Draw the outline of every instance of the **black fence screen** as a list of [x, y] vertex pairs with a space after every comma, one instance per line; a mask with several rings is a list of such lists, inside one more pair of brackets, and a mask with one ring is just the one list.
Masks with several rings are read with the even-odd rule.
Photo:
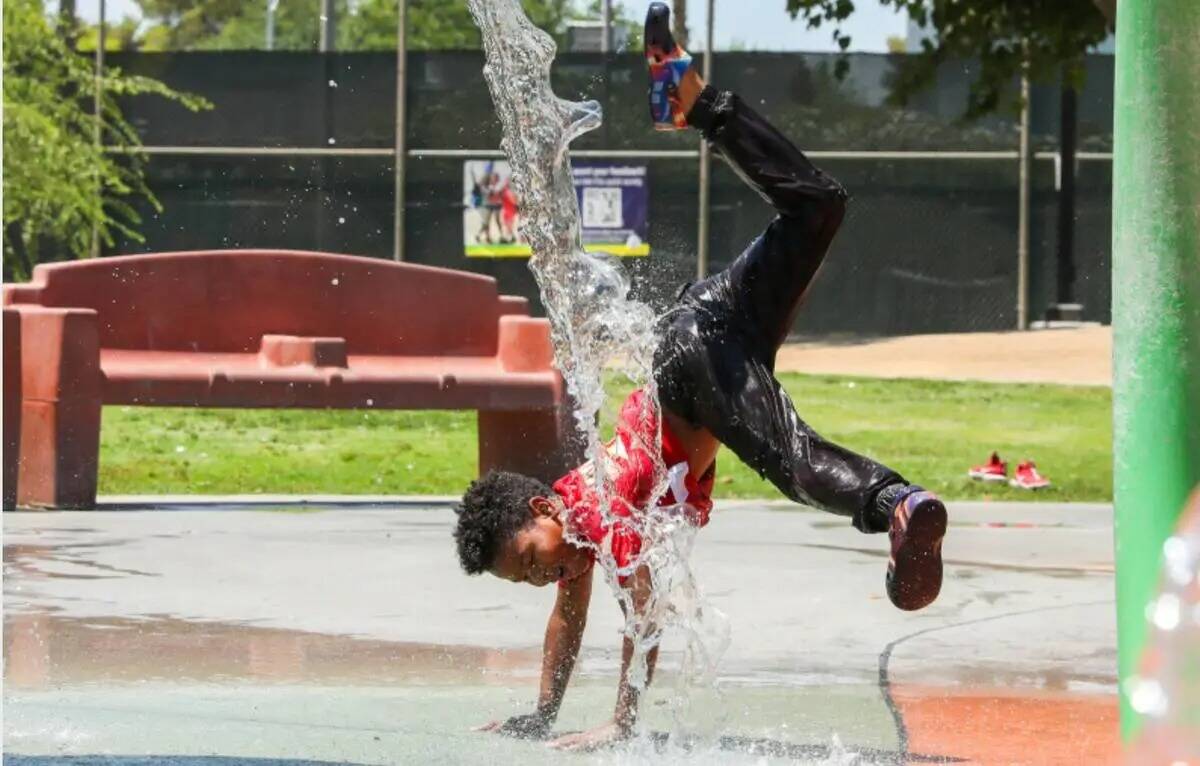
[[[836, 56], [815, 54], [723, 53], [713, 61], [716, 83], [739, 92], [805, 149], [839, 154], [816, 160], [852, 192], [851, 212], [795, 329], [798, 335], [840, 333], [872, 335], [1014, 328], [1017, 302], [1018, 137], [1016, 115], [1002, 114], [966, 126], [958, 120], [973, 73], [970, 63], [947, 66], [936, 84], [903, 109], [888, 105], [889, 83], [898, 61], [894, 56], [853, 54], [846, 77], [834, 76]], [[215, 109], [196, 114], [160, 99], [138, 98], [127, 104], [127, 113], [148, 147], [164, 148], [148, 163], [149, 181], [164, 211], [145, 211], [144, 243], [120, 242], [114, 253], [237, 247], [285, 247], [390, 257], [393, 249], [394, 166], [395, 58], [387, 53], [199, 53], [113, 54], [109, 63], [207, 97]], [[1112, 58], [1099, 55], [1088, 60], [1086, 86], [1079, 98], [1080, 151], [1089, 152], [1077, 170], [1076, 293], [1089, 320], [1109, 321], [1110, 193]], [[499, 132], [476, 52], [411, 53], [409, 60], [407, 144], [412, 149], [495, 150]], [[463, 248], [463, 158], [415, 156], [406, 160], [405, 251], [408, 261], [486, 273], [497, 277], [504, 292], [538, 297], [524, 259], [467, 258]], [[605, 126], [577, 141], [574, 148], [632, 151], [695, 150], [695, 135], [655, 133], [647, 126], [644, 64], [634, 55], [565, 54], [555, 64], [556, 92], [568, 98], [597, 98], [605, 107]], [[642, 295], [662, 304], [696, 273], [698, 207], [696, 158], [636, 158], [648, 167], [650, 257], [626, 259]], [[1036, 319], [1054, 299], [1057, 232], [1056, 164], [1058, 87], [1038, 87], [1032, 99], [1034, 145], [1043, 155], [1034, 163], [1029, 314]], [[728, 264], [767, 223], [772, 213], [720, 162], [715, 162], [710, 213], [711, 269]], [[220, 154], [227, 147], [327, 149], [345, 154]], [[379, 150], [376, 156], [352, 154], [361, 149]]]

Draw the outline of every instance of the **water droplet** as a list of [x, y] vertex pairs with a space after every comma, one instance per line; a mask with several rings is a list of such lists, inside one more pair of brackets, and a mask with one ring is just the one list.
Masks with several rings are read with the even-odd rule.
[[1181, 601], [1174, 593], [1164, 593], [1151, 604], [1151, 620], [1160, 630], [1171, 631], [1178, 627], [1181, 617]]
[[340, 285], [340, 280], [336, 277], [331, 280], [331, 285], [336, 286]]
[[338, 86], [337, 82], [335, 80], [331, 79], [328, 82], [329, 87], [333, 88], [337, 88]]
[[339, 216], [338, 220], [338, 224], [344, 224], [346, 219], [344, 218], [346, 217]]
[[328, 144], [331, 145], [335, 145], [336, 143], [336, 139], [332, 137], [328, 138]]
[[1129, 695], [1131, 705], [1135, 711], [1144, 715], [1159, 717], [1166, 713], [1168, 706], [1168, 700], [1161, 685], [1155, 679], [1131, 678], [1130, 683], [1131, 689]]

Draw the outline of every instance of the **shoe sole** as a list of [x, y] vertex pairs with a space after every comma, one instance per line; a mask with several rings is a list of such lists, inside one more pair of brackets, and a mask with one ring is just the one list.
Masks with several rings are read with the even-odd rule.
[[[669, 55], [678, 47], [670, 26], [670, 9], [665, 3], [655, 2], [648, 7], [644, 26], [643, 43], [645, 48], [656, 45], [665, 55]], [[670, 41], [670, 50], [666, 49], [663, 43], [668, 40]], [[661, 31], [662, 37], [658, 36]]]
[[978, 472], [973, 472], [969, 471], [968, 476], [973, 479], [988, 482], [1005, 482], [1010, 480], [1006, 476], [994, 474], [990, 474]]
[[1029, 485], [1021, 483], [1015, 480], [1010, 480], [1009, 485], [1016, 488], [1034, 491], [1047, 488], [1051, 486], [1049, 482], [1041, 484]]
[[921, 609], [933, 602], [939, 594], [943, 578], [943, 568], [941, 548], [948, 524], [947, 510], [942, 502], [931, 502], [916, 508], [909, 520], [904, 543], [896, 555], [892, 572], [892, 583], [899, 591], [892, 600], [896, 607], [906, 611], [913, 611]]

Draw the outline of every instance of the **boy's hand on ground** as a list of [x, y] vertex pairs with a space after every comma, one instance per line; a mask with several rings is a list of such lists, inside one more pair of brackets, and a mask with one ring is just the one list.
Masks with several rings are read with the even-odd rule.
[[540, 713], [532, 713], [513, 716], [505, 721], [493, 721], [482, 726], [476, 727], [473, 731], [492, 732], [520, 739], [540, 740], [548, 737], [550, 733], [550, 721]]
[[547, 747], [567, 751], [583, 752], [590, 751], [613, 745], [628, 738], [630, 733], [627, 728], [619, 726], [616, 722], [612, 721], [587, 731], [563, 736], [547, 743]]

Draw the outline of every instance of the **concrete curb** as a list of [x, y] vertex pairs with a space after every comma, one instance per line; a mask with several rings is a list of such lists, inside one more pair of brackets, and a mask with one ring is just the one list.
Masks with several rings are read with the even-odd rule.
[[[99, 497], [95, 510], [113, 512], [136, 511], [226, 511], [289, 508], [299, 509], [308, 508], [328, 510], [391, 510], [453, 507], [459, 500], [458, 496], [440, 495], [333, 495], [325, 494], [271, 495], [253, 494], [249, 495], [108, 495]], [[953, 501], [948, 503], [952, 523], [966, 526], [1112, 528], [1112, 505], [1099, 503], [1007, 502]], [[722, 514], [765, 513], [811, 514], [816, 519], [834, 520], [838, 518], [823, 511], [780, 500], [738, 500], [717, 501], [717, 511]]]

